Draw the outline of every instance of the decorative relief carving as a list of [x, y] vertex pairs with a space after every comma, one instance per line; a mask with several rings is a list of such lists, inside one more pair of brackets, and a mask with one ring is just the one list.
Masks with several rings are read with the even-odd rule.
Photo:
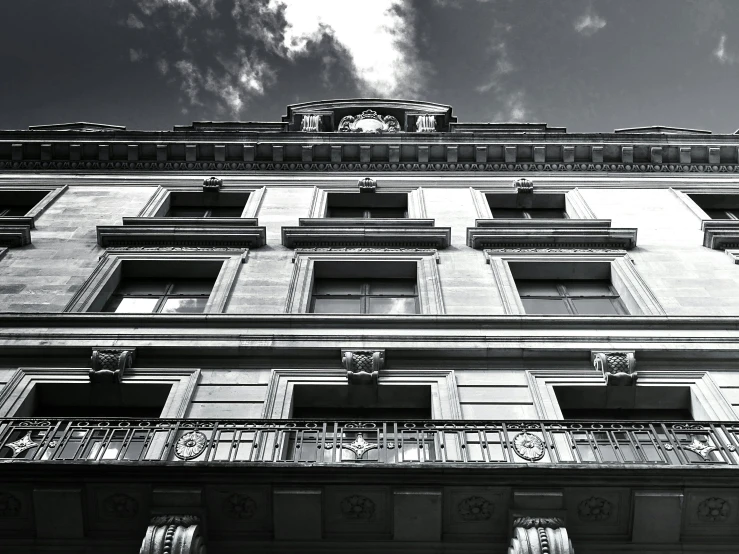
[[526, 254], [551, 253], [596, 253], [600, 254], [605, 253], [616, 253], [623, 254], [625, 250], [619, 249], [583, 248], [497, 248], [493, 249], [485, 249], [485, 253], [489, 255], [501, 253], [522, 253]]
[[317, 114], [303, 114], [301, 122], [301, 132], [322, 132], [322, 119], [321, 115]]
[[345, 518], [355, 520], [366, 520], [370, 521], [374, 519], [375, 509], [375, 503], [370, 499], [364, 496], [358, 495], [352, 495], [342, 500], [340, 506], [342, 514]]
[[384, 351], [379, 350], [377, 351], [342, 351], [342, 364], [347, 372], [347, 378], [350, 384], [377, 384], [379, 372], [384, 366], [385, 356]]
[[203, 192], [219, 192], [222, 186], [223, 182], [221, 178], [215, 177], [210, 177], [203, 180]]
[[532, 194], [534, 190], [534, 186], [533, 182], [525, 178], [521, 178], [516, 180], [513, 184], [518, 194]]
[[581, 501], [578, 505], [578, 515], [581, 520], [586, 521], [602, 521], [607, 520], [611, 517], [612, 505], [609, 501], [603, 498], [594, 496]]
[[558, 518], [539, 518], [522, 517], [514, 519], [514, 534], [507, 554], [574, 554], [574, 550], [562, 520]]
[[234, 493], [224, 500], [223, 505], [223, 510], [226, 515], [232, 518], [247, 520], [253, 518], [257, 511], [257, 504], [250, 496]]
[[348, 115], [341, 119], [338, 128], [338, 132], [386, 133], [398, 133], [400, 130], [400, 125], [397, 119], [391, 115], [381, 116], [372, 110], [367, 110], [356, 116]]
[[513, 439], [513, 446], [516, 453], [522, 458], [532, 462], [541, 460], [544, 456], [545, 452], [545, 444], [539, 437], [526, 431], [516, 435]]
[[377, 186], [377, 181], [370, 177], [366, 177], [357, 181], [357, 185], [361, 193], [369, 193], [376, 192]]
[[458, 512], [463, 520], [468, 521], [481, 521], [490, 519], [493, 513], [493, 504], [485, 498], [478, 496], [472, 496], [461, 501], [457, 506]]
[[699, 503], [697, 510], [698, 519], [708, 522], [723, 522], [727, 520], [731, 514], [731, 506], [729, 502], [724, 499], [717, 497], [712, 497], [706, 499]]
[[109, 496], [103, 500], [103, 507], [106, 513], [114, 517], [121, 518], [130, 518], [135, 516], [139, 510], [139, 502], [127, 494], [122, 493], [118, 493]]
[[638, 374], [635, 367], [636, 364], [634, 352], [594, 352], [592, 355], [595, 370], [601, 372], [604, 377], [606, 384], [610, 386], [629, 386], [636, 385]]
[[436, 132], [436, 117], [432, 114], [419, 114], [416, 119], [416, 132], [420, 133], [431, 132]]
[[11, 493], [0, 493], [0, 518], [8, 518], [17, 517], [20, 513], [22, 505], [20, 500]]
[[90, 382], [109, 383], [121, 383], [124, 372], [132, 367], [134, 354], [134, 350], [104, 349], [93, 350], [91, 358], [92, 367], [89, 373]]
[[5, 446], [9, 447], [13, 452], [12, 458], [15, 458], [27, 450], [39, 446], [39, 444], [33, 441], [31, 437], [31, 431], [28, 431], [26, 435], [19, 439], [10, 443], [6, 443]]
[[179, 438], [175, 446], [175, 455], [182, 460], [189, 460], [194, 459], [201, 455], [207, 446], [208, 441], [206, 436], [201, 431], [190, 431]]
[[201, 533], [200, 522], [198, 516], [188, 515], [174, 515], [170, 516], [156, 516], [152, 518], [141, 546], [140, 554], [206, 554], [206, 550], [204, 538]]

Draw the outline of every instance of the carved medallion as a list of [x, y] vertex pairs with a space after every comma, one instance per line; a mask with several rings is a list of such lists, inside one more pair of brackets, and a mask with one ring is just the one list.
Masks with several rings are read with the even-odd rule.
[[13, 442], [7, 443], [4, 445], [8, 447], [13, 451], [12, 457], [15, 458], [25, 451], [35, 447], [40, 446], [31, 439], [31, 430], [23, 437]]
[[223, 503], [223, 510], [225, 514], [233, 518], [247, 520], [252, 518], [257, 513], [257, 503], [250, 497], [245, 495], [234, 493], [229, 496]]
[[201, 431], [192, 431], [183, 435], [177, 442], [175, 448], [175, 455], [179, 458], [185, 460], [190, 460], [196, 458], [202, 454], [207, 445], [207, 438]]
[[342, 500], [340, 505], [343, 516], [348, 519], [357, 520], [371, 520], [374, 518], [375, 508], [375, 503], [370, 499], [360, 495], [353, 495]]
[[697, 515], [699, 520], [711, 522], [722, 522], [727, 520], [731, 513], [731, 506], [729, 502], [721, 498], [715, 497], [711, 497], [701, 502], [698, 506]]
[[386, 133], [397, 133], [401, 130], [398, 120], [391, 115], [381, 116], [372, 110], [367, 110], [356, 116], [346, 116], [341, 119], [338, 128], [338, 132]]
[[522, 432], [515, 436], [513, 440], [513, 445], [515, 452], [522, 458], [531, 461], [536, 461], [540, 460], [544, 457], [545, 447], [544, 443], [539, 437], [528, 432]]
[[133, 517], [138, 513], [139, 507], [138, 501], [128, 495], [121, 493], [108, 496], [103, 502], [103, 506], [106, 512], [113, 517], [124, 518], [129, 518]]
[[581, 520], [586, 521], [603, 521], [610, 518], [612, 510], [612, 504], [606, 499], [599, 497], [591, 497], [581, 501], [578, 505], [578, 515]]
[[21, 503], [19, 499], [10, 493], [0, 493], [0, 517], [5, 518], [17, 517], [20, 513], [21, 509]]
[[465, 499], [458, 504], [458, 511], [463, 520], [468, 521], [478, 521], [487, 520], [491, 518], [493, 511], [493, 504], [483, 497], [477, 496], [472, 496]]

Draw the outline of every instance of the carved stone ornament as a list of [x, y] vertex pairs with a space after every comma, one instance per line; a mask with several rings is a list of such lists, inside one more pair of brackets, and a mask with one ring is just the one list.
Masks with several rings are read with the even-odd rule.
[[391, 115], [381, 116], [372, 110], [367, 110], [356, 116], [349, 115], [341, 119], [338, 128], [338, 132], [386, 133], [398, 133], [400, 130], [400, 125], [397, 119]]
[[342, 499], [340, 506], [342, 514], [346, 519], [359, 520], [371, 520], [374, 518], [375, 510], [375, 503], [370, 499], [364, 496], [358, 495], [353, 495]]
[[520, 178], [513, 183], [516, 190], [518, 194], [531, 194], [534, 190], [534, 186], [533, 182], [525, 178]]
[[485, 498], [478, 496], [472, 496], [461, 501], [457, 507], [459, 514], [464, 521], [481, 521], [491, 519], [493, 512], [493, 504]]
[[189, 460], [194, 459], [201, 455], [207, 446], [208, 441], [206, 436], [201, 431], [190, 431], [179, 438], [175, 446], [175, 455], [182, 460]]
[[376, 192], [377, 186], [377, 181], [370, 177], [366, 177], [361, 179], [356, 183], [361, 193], [371, 193]]
[[719, 497], [711, 497], [699, 503], [697, 510], [698, 519], [709, 522], [723, 522], [727, 520], [731, 514], [731, 506], [729, 502]]
[[539, 437], [526, 431], [516, 435], [513, 439], [513, 447], [516, 453], [522, 458], [532, 462], [541, 460], [544, 456], [545, 452], [545, 444]]
[[171, 516], [157, 516], [152, 518], [141, 546], [140, 554], [206, 554], [205, 540], [201, 533], [200, 522], [198, 517], [190, 515], [173, 515]]
[[603, 374], [606, 384], [610, 386], [631, 386], [636, 385], [638, 375], [635, 367], [636, 363], [634, 353], [632, 352], [597, 352], [593, 354], [593, 362], [595, 370], [599, 371]]
[[306, 114], [302, 116], [301, 125], [301, 132], [322, 132], [322, 119], [321, 115], [317, 114]]
[[534, 518], [524, 517], [514, 519], [514, 534], [507, 554], [574, 554], [574, 550], [563, 521], [558, 518]]
[[106, 513], [113, 517], [126, 519], [134, 517], [138, 513], [139, 507], [138, 501], [126, 494], [122, 493], [118, 493], [109, 496], [103, 500], [103, 507]]
[[419, 114], [416, 119], [416, 132], [420, 133], [429, 132], [436, 132], [436, 117], [432, 114]]
[[221, 178], [215, 177], [210, 177], [203, 180], [203, 192], [219, 192], [222, 186], [223, 182]]
[[0, 493], [0, 518], [8, 518], [17, 517], [20, 513], [22, 504], [18, 498], [9, 493]]
[[612, 503], [603, 498], [594, 496], [583, 500], [578, 505], [578, 515], [581, 520], [586, 521], [603, 521], [608, 519], [611, 517], [612, 509]]
[[247, 520], [252, 518], [257, 513], [257, 504], [251, 497], [244, 495], [235, 493], [228, 496], [223, 503], [223, 510], [226, 515], [232, 518]]
[[342, 363], [347, 372], [347, 378], [350, 384], [377, 384], [379, 372], [384, 366], [384, 351], [342, 351]]
[[132, 367], [134, 354], [134, 350], [124, 350], [102, 349], [100, 350], [93, 350], [91, 358], [92, 366], [89, 375], [91, 382], [108, 383], [120, 383], [125, 371]]

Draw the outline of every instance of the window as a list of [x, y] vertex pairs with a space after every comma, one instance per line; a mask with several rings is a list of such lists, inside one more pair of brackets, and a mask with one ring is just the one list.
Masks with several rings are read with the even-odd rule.
[[0, 191], [0, 217], [20, 217], [25, 216], [40, 202], [49, 194], [49, 190], [15, 190], [11, 191]]
[[164, 210], [163, 217], [204, 218], [232, 217], [236, 218], [241, 217], [249, 197], [249, 193], [209, 192], [172, 192], [169, 196], [169, 206]]
[[557, 315], [622, 315], [628, 313], [612, 285], [606, 280], [573, 280], [569, 281], [547, 280], [515, 280], [526, 314]]
[[419, 314], [418, 299], [418, 290], [415, 278], [378, 279], [359, 279], [317, 278], [314, 284], [310, 312], [315, 313], [389, 314]]
[[739, 195], [735, 194], [688, 194], [689, 198], [695, 202], [711, 219], [739, 220]]
[[291, 418], [303, 419], [376, 420], [431, 419], [431, 385], [381, 385], [376, 388], [359, 386], [295, 384], [293, 392]]
[[351, 193], [329, 192], [327, 200], [326, 217], [333, 218], [408, 218], [408, 195], [404, 193]]
[[122, 280], [102, 310], [106, 312], [127, 313], [202, 313], [207, 303], [216, 278], [205, 279], [170, 278], [166, 279], [139, 279], [133, 278]]
[[564, 419], [615, 420], [629, 421], [640, 420], [648, 421], [694, 420], [690, 386], [633, 386], [629, 387], [583, 386], [554, 386], [554, 392]]
[[524, 195], [507, 193], [487, 193], [486, 199], [493, 218], [516, 219], [564, 219], [568, 218], [565, 206], [565, 194], [528, 194]]

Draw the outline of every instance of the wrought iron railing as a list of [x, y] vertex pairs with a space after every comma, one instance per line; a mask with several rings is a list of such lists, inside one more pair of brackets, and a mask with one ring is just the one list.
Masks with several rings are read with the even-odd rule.
[[464, 463], [515, 464], [636, 464], [686, 466], [700, 464], [739, 466], [739, 423], [685, 422], [465, 421], [406, 421], [402, 422], [259, 420], [23, 419], [0, 419], [0, 461], [76, 462], [287, 463], [370, 463], [395, 464], [424, 463], [439, 464]]

